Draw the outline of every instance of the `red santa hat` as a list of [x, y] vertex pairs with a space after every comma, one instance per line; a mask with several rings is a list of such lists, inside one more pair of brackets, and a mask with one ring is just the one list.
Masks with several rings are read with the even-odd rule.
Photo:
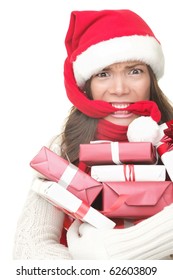
[[89, 116], [98, 118], [103, 117], [115, 111], [115, 108], [112, 108], [111, 104], [97, 100], [89, 100], [82, 91], [86, 81], [94, 74], [98, 72], [108, 65], [121, 62], [138, 60], [145, 63], [150, 66], [158, 79], [162, 77], [164, 70], [164, 57], [161, 45], [148, 25], [139, 15], [129, 10], [103, 10], [101, 11], [73, 11], [71, 14], [70, 22], [65, 41], [67, 52], [67, 58], [64, 65], [64, 70], [65, 84], [67, 95], [71, 102], [81, 111]]

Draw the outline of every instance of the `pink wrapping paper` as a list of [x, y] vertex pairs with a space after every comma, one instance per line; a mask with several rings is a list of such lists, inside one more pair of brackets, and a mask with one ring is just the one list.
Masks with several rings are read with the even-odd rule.
[[31, 167], [33, 168], [50, 180], [58, 183], [84, 202], [87, 202], [90, 206], [102, 189], [102, 184], [92, 178], [87, 174], [79, 169], [75, 166], [59, 156], [46, 147], [43, 147], [37, 155], [33, 159], [30, 163]]
[[103, 188], [103, 212], [107, 217], [116, 218], [139, 219], [146, 218], [152, 216], [160, 211], [166, 206], [173, 203], [173, 184], [171, 181], [157, 182], [150, 182], [107, 182], [103, 183], [104, 187]]
[[157, 161], [156, 156], [156, 148], [149, 142], [109, 142], [97, 143], [97, 140], [95, 143], [89, 144], [81, 144], [80, 146], [80, 150], [79, 157], [80, 161], [85, 163], [90, 166], [96, 165], [121, 164], [132, 164], [130, 163], [137, 164], [153, 164]]

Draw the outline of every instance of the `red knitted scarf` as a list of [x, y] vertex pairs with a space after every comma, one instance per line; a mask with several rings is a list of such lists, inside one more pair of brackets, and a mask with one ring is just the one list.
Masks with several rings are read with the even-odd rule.
[[119, 141], [122, 142], [128, 141], [127, 136], [127, 132], [128, 126], [123, 126], [114, 124], [104, 119], [100, 119], [98, 122], [96, 134], [96, 139], [99, 140]]

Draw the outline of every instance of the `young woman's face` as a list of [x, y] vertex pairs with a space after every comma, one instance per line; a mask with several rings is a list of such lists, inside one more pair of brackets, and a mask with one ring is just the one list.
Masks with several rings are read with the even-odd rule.
[[148, 69], [146, 64], [136, 61], [131, 62], [125, 62], [112, 64], [93, 76], [91, 80], [91, 88], [92, 96], [94, 100], [102, 100], [108, 102], [113, 106], [117, 108], [124, 108], [124, 111], [116, 111], [115, 113], [108, 115], [105, 119], [115, 124], [120, 125], [129, 125], [135, 118], [140, 117], [126, 110], [126, 108], [129, 104], [144, 100], [150, 100], [150, 78]]

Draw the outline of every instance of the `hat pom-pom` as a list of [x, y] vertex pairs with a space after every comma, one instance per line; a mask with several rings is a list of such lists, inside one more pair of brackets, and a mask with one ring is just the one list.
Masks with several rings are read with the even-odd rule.
[[141, 116], [130, 123], [128, 127], [127, 133], [127, 137], [130, 143], [131, 142], [150, 142], [154, 145], [156, 145], [159, 143], [160, 137], [160, 131], [159, 126], [151, 117], [147, 117]]

